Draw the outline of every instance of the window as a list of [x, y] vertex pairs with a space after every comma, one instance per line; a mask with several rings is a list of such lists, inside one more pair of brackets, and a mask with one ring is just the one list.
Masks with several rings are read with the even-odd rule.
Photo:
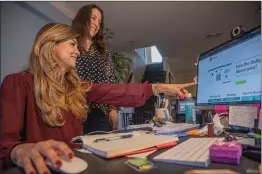
[[157, 46], [152, 46], [151, 49], [151, 55], [152, 63], [162, 62], [162, 57], [157, 48], [155, 47]]
[[139, 49], [135, 49], [135, 51], [146, 63], [146, 52], [145, 48], [137, 48]]

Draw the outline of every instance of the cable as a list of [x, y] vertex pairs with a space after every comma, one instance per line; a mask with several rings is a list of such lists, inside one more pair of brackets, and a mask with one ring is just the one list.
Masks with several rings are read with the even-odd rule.
[[102, 133], [111, 134], [111, 133], [119, 131], [120, 130], [115, 130], [111, 131], [94, 131], [84, 135], [86, 136], [96, 133]]
[[146, 119], [145, 124], [149, 124], [151, 120], [147, 120]]

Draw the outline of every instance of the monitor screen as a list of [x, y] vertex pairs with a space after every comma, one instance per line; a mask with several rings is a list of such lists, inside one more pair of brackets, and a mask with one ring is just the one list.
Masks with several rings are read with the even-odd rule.
[[198, 61], [198, 74], [197, 97], [197, 106], [213, 105], [244, 104], [260, 103], [261, 97], [261, 32], [260, 27], [253, 29], [239, 37], [231, 40], [200, 55]]

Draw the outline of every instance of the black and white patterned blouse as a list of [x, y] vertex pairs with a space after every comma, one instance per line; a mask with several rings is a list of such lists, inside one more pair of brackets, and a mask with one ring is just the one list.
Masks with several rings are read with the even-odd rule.
[[[106, 56], [108, 56], [108, 58], [106, 58], [99, 52], [94, 44], [92, 44], [88, 52], [83, 49], [80, 49], [80, 58], [77, 59], [76, 68], [77, 68], [77, 72], [81, 80], [87, 80], [91, 81], [95, 83], [108, 83], [115, 84], [116, 82], [114, 68], [112, 59], [111, 55], [109, 51], [106, 51]], [[113, 106], [111, 106], [107, 104], [91, 104], [90, 106], [90, 110], [92, 110], [92, 108], [99, 108], [107, 117], [112, 107]]]

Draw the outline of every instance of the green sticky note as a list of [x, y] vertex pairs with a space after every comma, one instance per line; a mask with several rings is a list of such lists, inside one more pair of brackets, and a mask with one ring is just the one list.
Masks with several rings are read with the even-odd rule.
[[144, 166], [142, 165], [147, 165], [148, 163], [147, 159], [139, 158], [135, 159], [132, 159], [128, 160], [128, 163], [137, 167]]
[[152, 169], [154, 165], [151, 162], [144, 158], [137, 158], [133, 159], [130, 159], [125, 162], [128, 165], [137, 171], [144, 171]]

